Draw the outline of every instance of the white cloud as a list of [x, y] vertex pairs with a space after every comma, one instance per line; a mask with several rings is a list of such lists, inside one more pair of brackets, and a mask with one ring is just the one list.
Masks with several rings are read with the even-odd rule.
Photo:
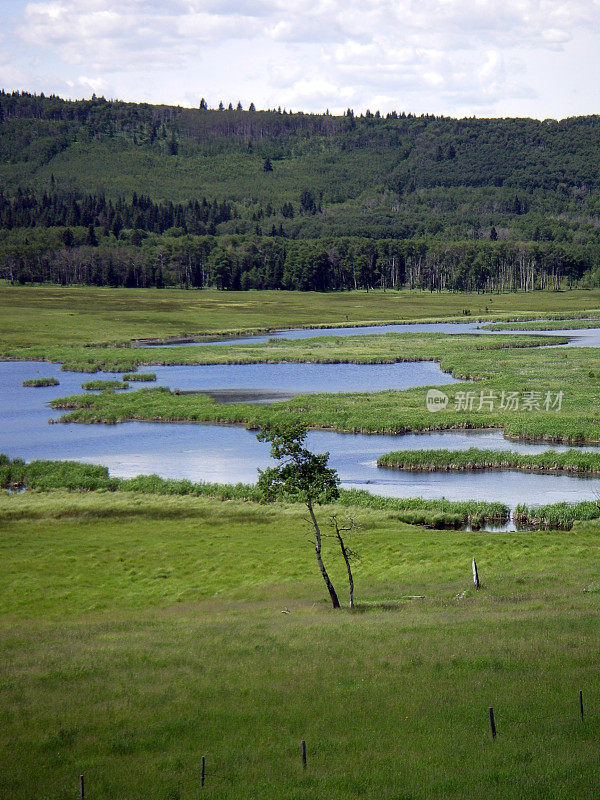
[[98, 95], [102, 95], [106, 93], [109, 87], [106, 81], [102, 78], [97, 78], [81, 76], [76, 80], [71, 80], [67, 81], [67, 85], [75, 92], [88, 94], [90, 91]]
[[[471, 112], [491, 111], [514, 98], [531, 98], [543, 91], [539, 77], [532, 83], [526, 66], [543, 53], [563, 54], [582, 31], [599, 31], [600, 0], [163, 0], [48, 0], [27, 3], [18, 33], [23, 43], [38, 52], [46, 53], [62, 83], [73, 87], [119, 87], [119, 93], [163, 101], [188, 102], [191, 96], [232, 99], [240, 93], [270, 106], [287, 103], [312, 109], [324, 107], [339, 108], [353, 102], [357, 108], [375, 107], [375, 99], [391, 104], [387, 107], [424, 109], [446, 112], [470, 107]], [[86, 78], [72, 78], [73, 67]]]

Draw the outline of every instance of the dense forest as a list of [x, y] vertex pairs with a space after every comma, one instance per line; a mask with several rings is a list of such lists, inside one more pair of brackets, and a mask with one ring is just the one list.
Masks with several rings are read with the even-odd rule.
[[211, 110], [203, 100], [199, 109], [127, 103], [96, 98], [82, 102], [0, 90], [0, 277], [15, 282], [48, 282], [120, 286], [333, 289], [361, 288], [496, 291], [599, 284], [600, 280], [600, 116], [559, 120], [447, 118], [398, 112], [333, 115], [294, 113], [284, 109], [261, 111], [223, 103]]

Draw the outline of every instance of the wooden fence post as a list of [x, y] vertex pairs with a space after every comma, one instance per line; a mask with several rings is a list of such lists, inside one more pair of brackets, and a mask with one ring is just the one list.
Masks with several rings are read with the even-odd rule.
[[492, 737], [494, 740], [496, 737], [496, 730], [494, 714], [493, 707], [489, 707], [489, 714]]
[[476, 562], [474, 557], [472, 560], [472, 566], [473, 580], [475, 588], [478, 589], [480, 588], [480, 583]]
[[301, 740], [302, 761], [303, 769], [307, 769], [306, 745], [306, 744], [305, 740]]
[[85, 796], [84, 785], [84, 778], [83, 774], [80, 774], [79, 778], [80, 790], [80, 800], [84, 800]]
[[201, 788], [204, 788], [205, 782], [205, 756], [201, 756]]

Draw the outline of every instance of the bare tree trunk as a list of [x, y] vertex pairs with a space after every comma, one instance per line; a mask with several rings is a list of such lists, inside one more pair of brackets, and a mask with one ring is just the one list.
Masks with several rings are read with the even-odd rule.
[[349, 554], [346, 548], [338, 525], [336, 521], [334, 521], [336, 534], [347, 569], [349, 585], [349, 590], [350, 608], [354, 607], [353, 597], [354, 593], [354, 584], [350, 561]]
[[319, 568], [326, 585], [331, 598], [332, 604], [334, 609], [341, 608], [337, 594], [325, 568], [321, 555], [321, 533], [313, 508], [310, 498], [307, 501], [307, 505], [315, 531], [315, 552]]

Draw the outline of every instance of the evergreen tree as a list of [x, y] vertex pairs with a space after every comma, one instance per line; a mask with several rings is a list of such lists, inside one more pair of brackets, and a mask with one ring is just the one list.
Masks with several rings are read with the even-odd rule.
[[65, 247], [69, 248], [73, 246], [75, 241], [73, 231], [69, 228], [65, 228], [61, 233], [61, 239]]
[[94, 225], [90, 223], [87, 233], [85, 242], [87, 246], [94, 247], [98, 247], [98, 242], [95, 231]]
[[302, 190], [300, 197], [300, 201], [301, 211], [306, 214], [315, 214], [317, 210], [315, 199], [313, 193], [308, 189], [306, 188]]
[[120, 215], [118, 213], [114, 219], [112, 227], [112, 232], [117, 240], [123, 228], [123, 223]]

